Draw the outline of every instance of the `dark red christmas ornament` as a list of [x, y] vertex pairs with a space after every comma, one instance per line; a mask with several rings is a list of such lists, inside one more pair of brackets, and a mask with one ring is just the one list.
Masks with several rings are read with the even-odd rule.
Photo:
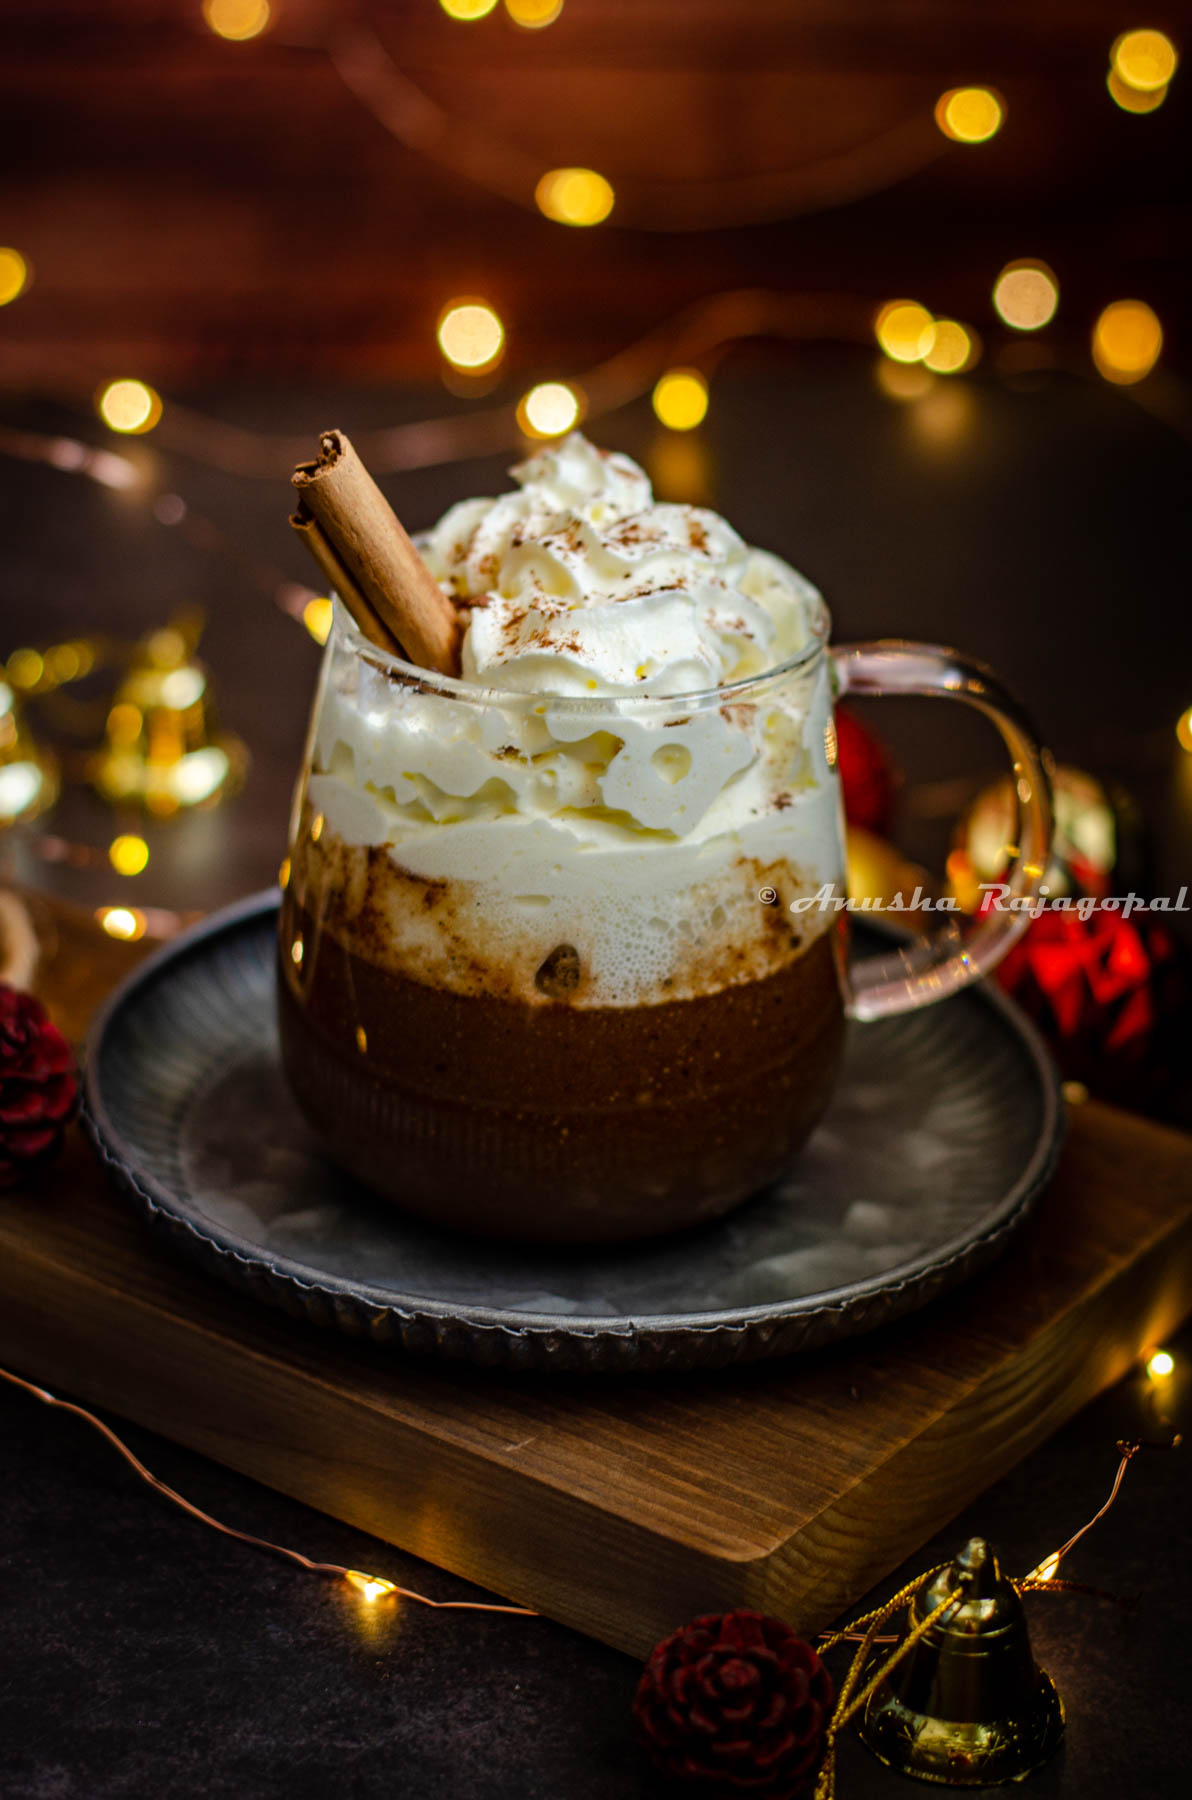
[[1042, 1029], [1064, 1076], [1087, 1084], [1094, 1093], [1149, 1112], [1160, 1110], [1187, 1080], [1186, 1016], [1192, 994], [1187, 956], [1160, 914], [1136, 907], [1128, 917], [1112, 902], [1087, 909], [1083, 918], [1074, 910], [1044, 910], [1000, 964], [996, 978]]
[[710, 1800], [749, 1795], [754, 1800], [791, 1800], [809, 1790], [823, 1758], [825, 1730], [834, 1696], [831, 1679], [815, 1651], [785, 1623], [749, 1610], [699, 1618], [657, 1644], [645, 1665], [633, 1707], [639, 1738], [655, 1767], [689, 1793]]
[[54, 1156], [77, 1107], [78, 1089], [70, 1047], [36, 997], [0, 982], [0, 1189], [14, 1185], [25, 1173]]
[[842, 786], [845, 814], [849, 824], [883, 836], [888, 832], [892, 817], [896, 779], [892, 761], [882, 741], [845, 708], [837, 707], [835, 717], [838, 769]]

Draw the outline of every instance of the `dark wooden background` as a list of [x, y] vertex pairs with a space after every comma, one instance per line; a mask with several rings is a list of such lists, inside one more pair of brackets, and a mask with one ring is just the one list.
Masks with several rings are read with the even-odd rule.
[[[1063, 294], [1056, 330], [1083, 346], [1098, 310], [1113, 297], [1142, 296], [1161, 313], [1172, 360], [1185, 355], [1190, 280], [1186, 69], [1156, 113], [1132, 117], [1114, 106], [1104, 86], [1111, 41], [1128, 24], [1165, 26], [1178, 42], [1188, 9], [1160, 0], [1140, 20], [1117, 0], [649, 0], [570, 0], [548, 30], [520, 31], [501, 9], [467, 26], [446, 18], [436, 0], [274, 0], [271, 28], [250, 43], [222, 42], [204, 26], [199, 0], [6, 0], [0, 85], [6, 148], [0, 180], [0, 238], [32, 259], [37, 278], [26, 296], [0, 314], [0, 381], [81, 390], [118, 371], [174, 385], [241, 371], [287, 379], [313, 371], [373, 380], [435, 374], [435, 317], [451, 294], [482, 291], [510, 325], [509, 375], [576, 371], [691, 299], [741, 284], [882, 298], [905, 291], [992, 332], [991, 281], [1007, 259], [1039, 255], [1056, 268]], [[404, 148], [348, 90], [327, 53], [355, 41], [362, 24], [377, 33], [396, 68], [447, 115], [434, 157]], [[557, 226], [442, 164], [467, 154], [529, 201], [535, 170], [588, 163], [612, 178], [620, 199], [609, 225], [585, 232]], [[941, 90], [970, 80], [996, 85], [1009, 105], [1002, 133], [983, 147], [948, 144], [931, 120]], [[663, 206], [739, 222], [709, 230], [650, 230]], [[752, 220], [751, 185], [760, 178], [790, 190], [773, 219]], [[735, 199], [704, 183], [743, 183]]]

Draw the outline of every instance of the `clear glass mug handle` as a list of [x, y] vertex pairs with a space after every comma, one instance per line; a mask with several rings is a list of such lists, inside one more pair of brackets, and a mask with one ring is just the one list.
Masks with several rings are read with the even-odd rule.
[[[996, 725], [1010, 755], [1019, 806], [1018, 854], [1003, 878], [1010, 896], [1027, 901], [1037, 893], [1047, 865], [1052, 829], [1051, 787], [1034, 731], [1019, 706], [987, 667], [943, 646], [881, 640], [832, 648], [838, 694], [938, 696], [961, 701], [984, 713]], [[953, 925], [889, 954], [863, 959], [849, 973], [845, 998], [848, 1015], [863, 1021], [908, 1011], [944, 998], [990, 971], [1030, 923], [1027, 911], [991, 910], [961, 942]]]

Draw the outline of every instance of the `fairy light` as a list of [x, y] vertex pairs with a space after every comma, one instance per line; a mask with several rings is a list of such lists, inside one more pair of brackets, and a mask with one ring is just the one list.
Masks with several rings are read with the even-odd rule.
[[116, 837], [109, 846], [108, 856], [113, 869], [122, 876], [131, 877], [138, 875], [146, 868], [150, 858], [149, 846], [142, 837], [130, 834], [123, 834]]
[[19, 251], [11, 247], [0, 247], [0, 306], [6, 305], [17, 299], [29, 284], [30, 272], [28, 263]]
[[1120, 34], [1111, 47], [1110, 58], [1112, 70], [1126, 86], [1138, 92], [1151, 93], [1165, 89], [1176, 71], [1178, 55], [1171, 41], [1163, 32], [1152, 29], [1136, 29]]
[[580, 167], [551, 169], [541, 177], [535, 188], [535, 202], [544, 216], [556, 222], [577, 227], [590, 227], [603, 222], [610, 214], [615, 203], [615, 194], [611, 183], [597, 171]]
[[440, 315], [437, 327], [437, 340], [445, 360], [455, 368], [476, 372], [491, 369], [503, 355], [505, 339], [504, 327], [497, 313], [483, 300], [466, 298], [450, 301]]
[[145, 914], [140, 909], [115, 906], [100, 907], [95, 914], [96, 920], [107, 935], [119, 941], [134, 942], [144, 936], [147, 926]]
[[328, 597], [315, 597], [306, 602], [302, 610], [302, 623], [313, 640], [320, 645], [324, 645], [329, 636], [333, 620], [333, 601]]
[[955, 320], [940, 319], [935, 322], [935, 330], [931, 347], [922, 359], [926, 369], [939, 374], [955, 374], [972, 367], [979, 358], [979, 342], [972, 331]]
[[935, 121], [943, 134], [954, 141], [969, 144], [984, 143], [996, 135], [1003, 122], [1005, 111], [1004, 102], [994, 90], [979, 86], [950, 89], [941, 95], [935, 107]]
[[1175, 1365], [1173, 1356], [1167, 1350], [1157, 1350], [1149, 1358], [1146, 1364], [1146, 1373], [1152, 1380], [1166, 1378], [1173, 1373]]
[[495, 9], [498, 0], [439, 0], [442, 10], [448, 17], [460, 22], [471, 22], [486, 16]]
[[675, 369], [664, 374], [655, 385], [652, 396], [653, 409], [660, 422], [672, 430], [684, 431], [692, 429], [702, 422], [708, 410], [708, 385], [702, 374], [696, 369]]
[[574, 427], [581, 416], [582, 408], [580, 397], [572, 387], [560, 382], [541, 383], [530, 390], [518, 404], [517, 417], [521, 429], [529, 436], [546, 439], [561, 436]]
[[291, 960], [296, 968], [301, 968], [304, 955], [304, 944], [301, 936], [297, 936], [291, 944], [290, 953]]
[[1092, 352], [1095, 365], [1105, 379], [1120, 385], [1128, 385], [1143, 379], [1157, 363], [1163, 344], [1163, 331], [1156, 314], [1144, 301], [1122, 300], [1111, 303], [1100, 314], [1093, 331]]
[[912, 300], [899, 299], [887, 303], [880, 309], [874, 324], [877, 341], [886, 356], [899, 363], [910, 364], [923, 361], [932, 348], [935, 336], [935, 322], [926, 308]]
[[1177, 722], [1176, 729], [1176, 737], [1181, 747], [1187, 752], [1192, 754], [1192, 707], [1189, 707], [1181, 716]]
[[1059, 1551], [1050, 1554], [1034, 1569], [1030, 1571], [1026, 1579], [1032, 1582], [1049, 1582], [1053, 1580], [1059, 1568], [1061, 1559]]
[[1006, 265], [998, 276], [993, 289], [993, 304], [1004, 323], [1017, 330], [1034, 331], [1046, 325], [1054, 316], [1059, 300], [1058, 284], [1053, 272], [1042, 261], [1022, 260]]
[[220, 38], [230, 41], [246, 41], [260, 35], [270, 22], [271, 10], [268, 0], [203, 0], [202, 12], [209, 29]]
[[107, 384], [99, 394], [96, 403], [100, 417], [111, 430], [124, 434], [143, 434], [153, 429], [162, 417], [162, 401], [154, 389], [141, 381], [133, 379], [120, 379]]
[[347, 1569], [344, 1573], [345, 1580], [360, 1593], [365, 1601], [370, 1604], [375, 1604], [380, 1598], [396, 1594], [398, 1589], [396, 1584], [384, 1578], [374, 1576], [352, 1569]]
[[542, 29], [556, 21], [563, 9], [563, 0], [505, 0], [506, 9], [510, 17], [517, 25], [530, 30]]
[[1123, 111], [1139, 114], [1146, 114], [1154, 111], [1163, 104], [1167, 94], [1166, 86], [1150, 91], [1137, 89], [1122, 80], [1116, 69], [1111, 67], [1107, 76], [1107, 88], [1116, 105]]

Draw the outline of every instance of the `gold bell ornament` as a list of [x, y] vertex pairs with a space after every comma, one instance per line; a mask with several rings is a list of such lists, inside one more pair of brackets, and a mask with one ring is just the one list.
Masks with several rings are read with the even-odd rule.
[[1022, 1601], [1013, 1584], [1001, 1572], [996, 1555], [984, 1539], [972, 1537], [952, 1564], [940, 1570], [911, 1598], [906, 1631], [912, 1634], [954, 1592], [959, 1597], [926, 1629], [865, 1705], [859, 1727], [863, 1742], [884, 1763], [906, 1776], [951, 1786], [982, 1786], [1022, 1780], [1046, 1761], [1060, 1744], [1064, 1728], [1063, 1706], [1053, 1681], [1034, 1661]]
[[0, 671], [0, 828], [32, 819], [52, 805], [59, 792], [59, 773], [56, 758], [37, 744], [22, 713], [19, 697]]
[[159, 818], [200, 805], [215, 805], [239, 784], [247, 765], [247, 752], [239, 739], [220, 729], [209, 673], [195, 655], [200, 625], [191, 618], [150, 633], [138, 646], [107, 714], [103, 744], [91, 763], [91, 780], [102, 797], [115, 804], [139, 804]]

